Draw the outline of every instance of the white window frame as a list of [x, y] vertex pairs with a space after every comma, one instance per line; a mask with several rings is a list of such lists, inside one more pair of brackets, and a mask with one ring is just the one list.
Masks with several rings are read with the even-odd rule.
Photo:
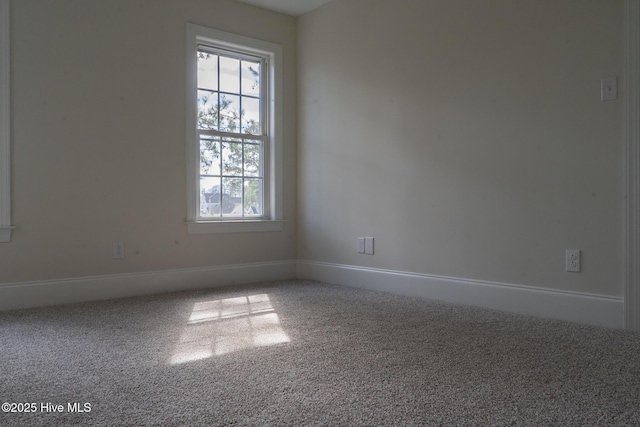
[[10, 0], [0, 0], [0, 243], [10, 242], [11, 238], [12, 228], [10, 219], [11, 211], [10, 205], [11, 197], [10, 191], [11, 189], [10, 180], [11, 176], [10, 169], [10, 54], [10, 21], [9, 6]]
[[[282, 159], [282, 46], [273, 43], [192, 24], [187, 24], [186, 57], [186, 117], [187, 171], [187, 225], [189, 234], [244, 232], [279, 231], [283, 230]], [[197, 52], [199, 44], [264, 57], [267, 63], [267, 81], [262, 80], [262, 84], [267, 84], [268, 95], [266, 108], [267, 112], [266, 125], [268, 132], [263, 154], [264, 180], [264, 217], [259, 219], [229, 218], [214, 218], [204, 220], [198, 216], [199, 208], [200, 150], [197, 129]]]

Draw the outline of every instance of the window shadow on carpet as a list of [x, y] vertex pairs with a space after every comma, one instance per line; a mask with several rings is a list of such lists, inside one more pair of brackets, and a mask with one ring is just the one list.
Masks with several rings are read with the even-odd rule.
[[267, 346], [290, 342], [290, 338], [281, 327], [279, 317], [272, 305], [268, 293], [245, 296], [196, 302], [193, 307], [191, 314], [170, 359], [170, 364], [179, 364], [208, 358], [255, 347]]

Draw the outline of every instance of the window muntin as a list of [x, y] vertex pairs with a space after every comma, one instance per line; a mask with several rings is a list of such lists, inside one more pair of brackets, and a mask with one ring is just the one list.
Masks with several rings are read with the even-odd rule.
[[199, 141], [199, 203], [198, 218], [203, 220], [237, 218], [265, 218], [264, 176], [265, 144], [268, 140], [266, 121], [266, 85], [261, 85], [261, 77], [266, 75], [266, 59], [199, 45], [197, 51], [197, 133]]

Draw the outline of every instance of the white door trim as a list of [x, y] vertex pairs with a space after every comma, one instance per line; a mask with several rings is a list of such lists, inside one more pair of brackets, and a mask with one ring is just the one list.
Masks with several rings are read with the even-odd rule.
[[624, 320], [626, 329], [640, 332], [640, 61], [640, 0], [625, 0], [625, 55], [626, 59], [625, 72], [626, 99], [625, 114], [625, 129], [626, 149], [625, 153], [626, 181], [626, 213], [624, 235], [625, 242], [624, 253], [625, 262], [624, 275]]

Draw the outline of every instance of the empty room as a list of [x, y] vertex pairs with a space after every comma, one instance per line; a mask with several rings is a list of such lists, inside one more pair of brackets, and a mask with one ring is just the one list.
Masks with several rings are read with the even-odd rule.
[[640, 0], [0, 0], [0, 426], [96, 425], [331, 426], [421, 425], [640, 425]]

